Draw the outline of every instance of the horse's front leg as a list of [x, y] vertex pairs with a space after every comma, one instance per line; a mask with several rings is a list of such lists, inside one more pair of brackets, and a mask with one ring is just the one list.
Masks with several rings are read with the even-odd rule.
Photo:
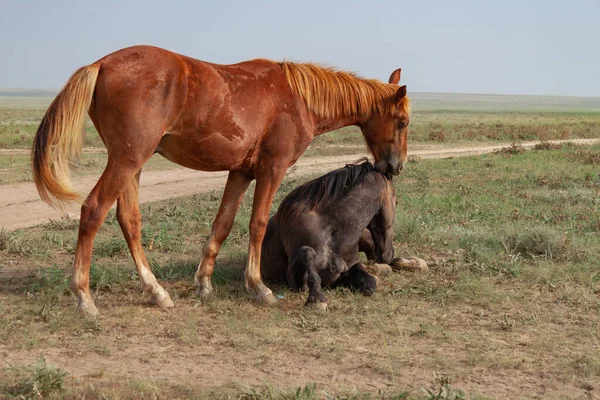
[[240, 172], [236, 171], [230, 171], [218, 213], [212, 225], [211, 233], [203, 248], [203, 257], [195, 275], [195, 280], [196, 293], [203, 298], [207, 297], [212, 291], [211, 276], [214, 269], [215, 260], [222, 244], [230, 232], [239, 206], [248, 187], [252, 179]]
[[352, 290], [357, 290], [367, 296], [373, 295], [376, 289], [378, 279], [366, 271], [362, 263], [358, 262], [340, 277], [338, 284], [349, 288]]
[[362, 233], [358, 243], [359, 251], [365, 253], [365, 254], [369, 260], [376, 260], [375, 247], [374, 241], [371, 234], [369, 230], [365, 228]]
[[287, 163], [285, 167], [259, 166], [255, 171], [256, 183], [252, 214], [250, 224], [250, 235], [248, 257], [245, 274], [246, 288], [253, 292], [256, 300], [267, 305], [275, 304], [276, 299], [271, 290], [262, 282], [260, 265], [262, 244], [265, 234], [273, 199], [277, 190], [285, 175], [287, 168]]

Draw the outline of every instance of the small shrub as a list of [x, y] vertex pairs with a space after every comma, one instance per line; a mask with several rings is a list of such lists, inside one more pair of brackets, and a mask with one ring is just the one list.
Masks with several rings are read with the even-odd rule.
[[105, 290], [112, 291], [116, 287], [132, 280], [130, 270], [118, 267], [99, 267], [95, 264], [91, 264], [90, 271], [90, 289], [98, 291]]
[[177, 251], [181, 249], [182, 245], [182, 240], [175, 235], [170, 234], [166, 224], [160, 223], [160, 230], [158, 235], [152, 238], [147, 241], [147, 249], [151, 251], [153, 250], [157, 251], [168, 252]]
[[439, 142], [443, 142], [446, 141], [447, 137], [446, 132], [442, 129], [438, 129], [440, 130], [434, 130], [430, 132], [428, 136], [430, 140]]
[[586, 149], [577, 149], [577, 150], [567, 155], [568, 158], [572, 160], [581, 162], [585, 164], [600, 164], [600, 153], [596, 152]]
[[65, 378], [67, 374], [65, 371], [47, 365], [43, 358], [39, 363], [33, 366], [18, 368], [12, 368], [8, 371], [13, 378], [11, 382], [6, 382], [0, 383], [0, 398], [4, 398], [4, 395], [17, 398], [26, 399], [40, 399], [45, 398], [53, 394], [56, 395], [60, 393], [64, 390]]
[[7, 249], [9, 245], [10, 236], [9, 232], [4, 229], [1, 229], [0, 232], [0, 251], [3, 251]]
[[579, 357], [573, 361], [572, 365], [576, 371], [586, 376], [600, 376], [600, 357], [596, 355], [592, 352], [592, 353]]
[[526, 150], [520, 143], [514, 142], [510, 145], [511, 146], [501, 148], [501, 149], [494, 151], [495, 154], [499, 154], [501, 155], [510, 157], [510, 156], [524, 153]]
[[421, 157], [414, 155], [409, 155], [407, 159], [407, 162], [413, 164], [418, 164], [422, 159]]
[[563, 148], [563, 144], [561, 143], [554, 143], [546, 141], [541, 142], [534, 145], [533, 150], [539, 151], [548, 150], [559, 150]]
[[63, 270], [55, 266], [40, 269], [37, 274], [37, 279], [30, 286], [30, 291], [34, 293], [53, 293], [59, 296], [69, 293], [69, 287], [68, 278]]
[[98, 256], [111, 257], [122, 256], [126, 254], [127, 249], [127, 245], [123, 238], [117, 237], [110, 237], [105, 240], [96, 240], [94, 248], [94, 253]]
[[29, 239], [17, 236], [18, 235], [10, 235], [6, 243], [7, 245], [6, 249], [10, 254], [18, 256], [28, 256], [32, 254], [34, 247]]

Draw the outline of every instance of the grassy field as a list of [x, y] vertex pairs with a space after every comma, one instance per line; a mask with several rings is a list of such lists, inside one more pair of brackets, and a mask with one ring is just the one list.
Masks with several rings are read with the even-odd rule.
[[[76, 241], [76, 221], [55, 222], [31, 229], [0, 233], [0, 352], [13, 366], [0, 371], [0, 395], [53, 398], [174, 398], [307, 399], [328, 398], [369, 399], [598, 398], [600, 387], [600, 173], [600, 146], [543, 146], [526, 152], [518, 146], [485, 156], [441, 160], [412, 160], [404, 174], [395, 180], [399, 203], [395, 240], [396, 254], [425, 258], [431, 267], [427, 274], [396, 274], [381, 278], [377, 293], [371, 299], [343, 290], [329, 290], [330, 312], [320, 315], [302, 309], [305, 296], [271, 285], [280, 300], [272, 310], [256, 307], [243, 287], [243, 269], [247, 245], [251, 195], [246, 196], [230, 236], [218, 259], [214, 279], [216, 296], [204, 304], [193, 295], [193, 275], [200, 256], [200, 250], [218, 206], [219, 193], [182, 198], [143, 206], [143, 243], [155, 273], [175, 300], [176, 308], [165, 312], [147, 306], [113, 211], [97, 237], [92, 268], [92, 286], [101, 318], [83, 318], [73, 312], [75, 300], [69, 293], [65, 276], [71, 267]], [[277, 204], [288, 191], [309, 177], [286, 180], [276, 198]]]
[[[411, 120], [409, 137], [412, 146], [434, 143], [448, 146], [500, 142], [600, 137], [600, 98], [574, 98], [518, 96], [425, 94], [412, 94], [413, 112]], [[31, 179], [29, 157], [25, 155], [2, 154], [1, 149], [29, 149], [39, 122], [52, 97], [38, 97], [45, 92], [0, 91], [0, 184], [27, 181]], [[364, 140], [358, 128], [349, 127], [317, 137], [307, 151], [306, 156], [354, 154], [365, 150]], [[80, 174], [100, 174], [105, 165], [105, 156], [87, 153], [75, 169]], [[105, 148], [89, 120], [86, 127], [85, 147]], [[177, 168], [172, 163], [159, 161], [161, 157], [154, 157], [148, 164], [148, 168], [155, 169]]]

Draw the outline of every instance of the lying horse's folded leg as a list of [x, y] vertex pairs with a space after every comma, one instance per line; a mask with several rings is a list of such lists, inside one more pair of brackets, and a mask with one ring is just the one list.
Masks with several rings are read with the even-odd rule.
[[375, 249], [375, 245], [371, 233], [368, 229], [364, 229], [359, 240], [358, 247], [359, 245], [359, 252], [363, 252], [369, 260], [376, 260]]
[[[301, 289], [307, 286], [309, 291], [309, 295], [305, 304], [305, 306], [317, 309], [323, 311], [327, 309], [327, 300], [322, 291], [321, 280], [317, 272], [318, 257], [316, 251], [311, 247], [307, 246], [303, 246], [297, 252], [288, 269], [288, 284], [295, 289]], [[291, 277], [293, 281], [289, 281]]]
[[341, 276], [338, 284], [349, 288], [352, 290], [357, 290], [367, 296], [373, 295], [376, 289], [377, 283], [377, 278], [366, 271], [363, 265], [359, 262], [353, 266], [345, 273]]
[[309, 290], [309, 296], [305, 304], [305, 306], [315, 309], [319, 311], [326, 311], [327, 307], [327, 299], [324, 295], [322, 291], [321, 283], [321, 279], [316, 271], [313, 266], [310, 266], [307, 276], [307, 283]]

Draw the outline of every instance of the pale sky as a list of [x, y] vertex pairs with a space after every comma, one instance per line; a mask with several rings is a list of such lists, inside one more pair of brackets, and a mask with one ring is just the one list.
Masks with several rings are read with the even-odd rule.
[[587, 96], [600, 96], [600, 0], [478, 0], [343, 1], [325, 0], [170, 1], [130, 0], [93, 1], [81, 0], [0, 0], [0, 88], [59, 89], [75, 70], [121, 48], [138, 44], [155, 45], [196, 58], [217, 63], [233, 63], [253, 58], [317, 62], [356, 72], [365, 77], [386, 80], [395, 68], [402, 67], [402, 82], [413, 92], [482, 93]]

